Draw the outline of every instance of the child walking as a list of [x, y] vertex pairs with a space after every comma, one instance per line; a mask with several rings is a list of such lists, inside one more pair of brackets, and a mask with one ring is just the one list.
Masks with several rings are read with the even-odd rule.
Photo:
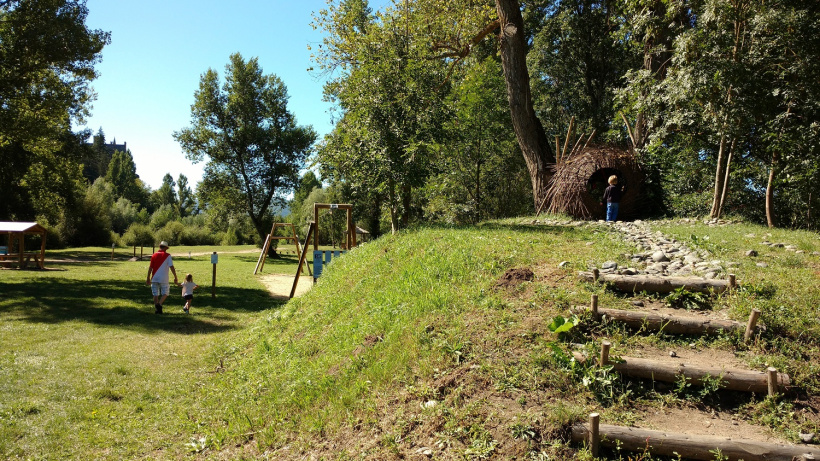
[[190, 273], [186, 275], [184, 282], [179, 285], [182, 287], [182, 297], [186, 302], [183, 309], [186, 314], [190, 314], [190, 309], [192, 302], [194, 289], [199, 287], [194, 283], [192, 277]]

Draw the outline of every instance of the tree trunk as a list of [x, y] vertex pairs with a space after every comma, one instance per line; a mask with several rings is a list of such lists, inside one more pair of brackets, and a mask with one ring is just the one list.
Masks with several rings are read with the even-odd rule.
[[395, 189], [395, 182], [392, 177], [388, 181], [388, 195], [390, 213], [391, 225], [391, 233], [394, 234], [398, 231], [399, 226], [397, 210], [397, 201]]
[[[611, 363], [614, 370], [625, 376], [663, 382], [678, 383], [681, 375], [686, 377], [686, 381], [696, 386], [700, 386], [710, 379], [720, 378], [720, 388], [744, 392], [755, 392], [765, 395], [768, 391], [768, 377], [765, 371], [734, 369], [729, 369], [722, 367], [695, 366], [684, 363], [678, 357], [671, 360], [656, 360], [634, 357], [620, 356], [618, 362]], [[791, 380], [789, 374], [777, 373], [777, 387], [782, 390], [791, 385]]]
[[780, 153], [775, 151], [772, 156], [772, 161], [768, 178], [765, 199], [765, 208], [768, 227], [771, 228], [775, 226], [775, 221], [773, 205], [773, 187], [776, 176], [776, 171], [779, 167]]
[[710, 213], [710, 218], [718, 218], [718, 210], [721, 192], [723, 188], [724, 170], [724, 153], [726, 141], [725, 128], [725, 120], [724, 122], [724, 131], [721, 133], [720, 138], [716, 169], [715, 180], [713, 195], [713, 201]]
[[381, 235], [380, 230], [382, 211], [382, 201], [383, 197], [380, 193], [376, 193], [371, 199], [371, 211], [368, 224], [371, 238], [377, 238]]
[[481, 144], [479, 140], [477, 151], [478, 159], [476, 164], [475, 179], [475, 213], [474, 218], [476, 222], [480, 221], [482, 209], [481, 208], [481, 172], [483, 163], [481, 153]]
[[[634, 329], [645, 329], [651, 331], [662, 331], [667, 334], [696, 335], [718, 335], [728, 332], [736, 331], [745, 332], [746, 324], [735, 321], [707, 318], [695, 318], [635, 310], [626, 310], [599, 308], [597, 310], [599, 316], [606, 316], [608, 320], [613, 320], [621, 322]], [[763, 326], [756, 327], [762, 331]]]
[[546, 193], [549, 181], [552, 175], [551, 167], [555, 162], [555, 154], [552, 152], [542, 124], [535, 113], [532, 101], [528, 70], [526, 63], [527, 46], [524, 33], [524, 27], [519, 0], [495, 0], [501, 31], [499, 38], [501, 51], [501, 55], [513, 127], [530, 175], [533, 189], [534, 207], [538, 207]]
[[400, 194], [402, 203], [401, 224], [403, 228], [407, 228], [409, 225], [411, 205], [412, 193], [412, 187], [406, 184], [402, 184]]
[[725, 167], [725, 171], [723, 183], [723, 188], [721, 196], [719, 201], [716, 218], [720, 218], [727, 198], [729, 186], [729, 177], [731, 169], [731, 162], [733, 157], [733, 153], [735, 148], [737, 139], [733, 138], [730, 145]]

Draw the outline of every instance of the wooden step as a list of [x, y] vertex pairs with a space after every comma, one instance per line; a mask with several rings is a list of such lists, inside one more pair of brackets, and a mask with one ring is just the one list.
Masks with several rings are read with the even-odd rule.
[[598, 456], [598, 446], [601, 446], [639, 452], [649, 451], [652, 455], [667, 456], [680, 456], [685, 459], [704, 460], [714, 460], [717, 449], [730, 460], [759, 461], [783, 461], [820, 459], [820, 449], [813, 446], [770, 443], [744, 439], [667, 432], [630, 427], [597, 424], [598, 414], [591, 414], [589, 424], [575, 424], [572, 428], [572, 440], [576, 443], [588, 443], [593, 452], [593, 456]]

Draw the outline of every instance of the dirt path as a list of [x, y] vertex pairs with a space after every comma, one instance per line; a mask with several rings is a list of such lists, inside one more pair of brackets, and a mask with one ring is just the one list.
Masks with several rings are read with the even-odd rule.
[[[291, 291], [294, 279], [294, 275], [275, 274], [263, 274], [258, 277], [260, 282], [262, 283], [274, 298], [287, 300]], [[300, 277], [295, 296], [297, 297], [310, 290], [313, 284], [311, 275], [305, 274]]]

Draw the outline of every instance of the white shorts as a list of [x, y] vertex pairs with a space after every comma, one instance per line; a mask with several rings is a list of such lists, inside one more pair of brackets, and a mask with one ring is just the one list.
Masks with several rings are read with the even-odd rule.
[[166, 282], [167, 283], [152, 282], [151, 285], [153, 296], [168, 296], [170, 289], [170, 283]]

